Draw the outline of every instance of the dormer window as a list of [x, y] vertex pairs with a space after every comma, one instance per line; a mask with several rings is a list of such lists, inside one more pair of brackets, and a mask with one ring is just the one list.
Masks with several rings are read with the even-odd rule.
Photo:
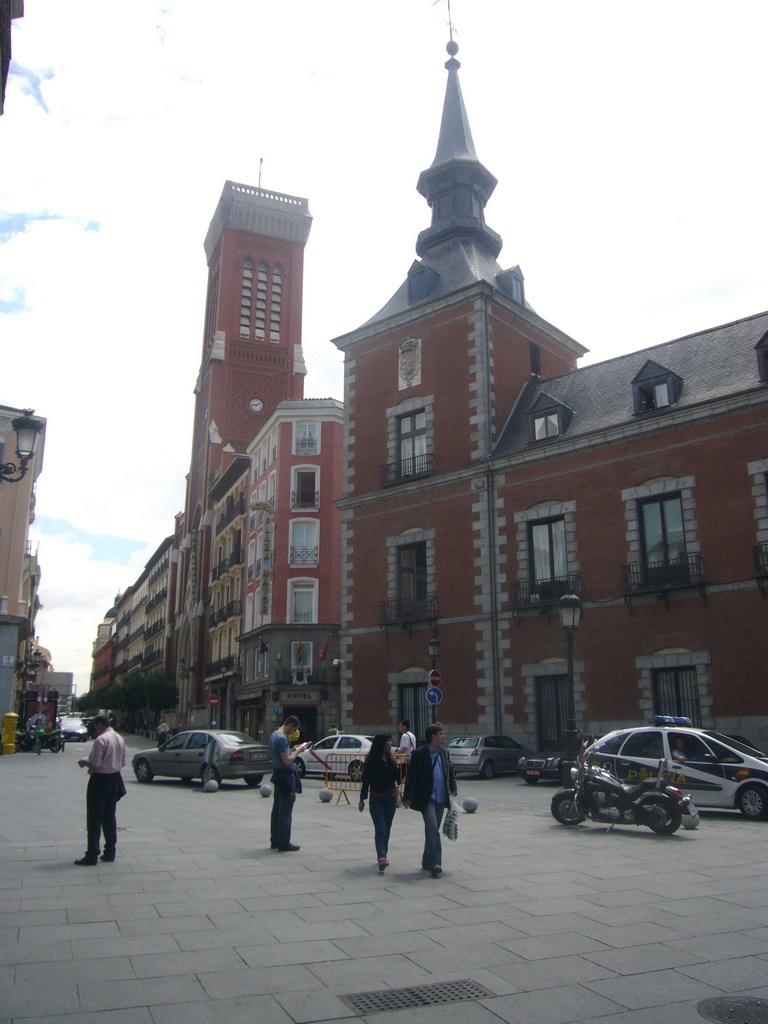
[[533, 417], [533, 430], [534, 440], [541, 440], [559, 435], [560, 433], [559, 417], [557, 412], [544, 415]]
[[564, 434], [573, 416], [573, 410], [545, 393], [541, 393], [536, 400], [531, 410], [529, 423], [530, 439], [533, 442], [543, 441]]
[[425, 299], [433, 290], [439, 277], [435, 271], [416, 260], [409, 270], [407, 282], [408, 302], [413, 303]]
[[519, 265], [497, 275], [496, 280], [498, 287], [507, 295], [520, 305], [525, 305], [524, 284], [524, 276]]
[[767, 332], [755, 347], [757, 354], [759, 375], [762, 382], [768, 383], [768, 334]]
[[635, 413], [638, 415], [666, 408], [676, 403], [682, 391], [683, 383], [682, 379], [671, 371], [649, 359], [632, 381]]

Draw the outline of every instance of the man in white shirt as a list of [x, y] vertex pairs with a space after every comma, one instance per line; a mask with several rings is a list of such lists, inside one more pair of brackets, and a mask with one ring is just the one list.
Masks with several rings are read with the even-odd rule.
[[398, 727], [400, 732], [400, 744], [397, 749], [396, 753], [404, 756], [406, 770], [412, 754], [416, 747], [416, 740], [415, 736], [410, 730], [410, 725], [409, 721], [404, 719], [400, 722]]
[[116, 818], [116, 804], [126, 792], [121, 773], [126, 757], [124, 740], [111, 728], [107, 714], [97, 714], [92, 723], [96, 737], [88, 757], [78, 760], [78, 766], [88, 768], [89, 778], [86, 797], [87, 825], [87, 849], [84, 857], [76, 860], [75, 865], [92, 866], [98, 863], [102, 831], [104, 835], [104, 850], [100, 860], [112, 863], [115, 859], [117, 833]]

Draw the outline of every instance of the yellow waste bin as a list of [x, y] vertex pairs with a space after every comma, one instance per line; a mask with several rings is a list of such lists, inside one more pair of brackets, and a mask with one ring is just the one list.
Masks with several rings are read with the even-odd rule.
[[18, 720], [18, 715], [14, 713], [7, 713], [3, 715], [2, 726], [2, 750], [3, 754], [14, 754], [15, 750], [15, 738]]

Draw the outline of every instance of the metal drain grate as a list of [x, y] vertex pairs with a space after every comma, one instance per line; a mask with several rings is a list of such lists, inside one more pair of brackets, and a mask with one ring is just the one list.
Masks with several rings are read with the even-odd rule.
[[425, 1006], [442, 1003], [455, 1002], [491, 997], [492, 993], [470, 980], [438, 983], [409, 988], [389, 989], [373, 992], [352, 994], [338, 997], [359, 1014], [388, 1011]]
[[726, 996], [705, 1000], [698, 1004], [697, 1009], [700, 1015], [706, 1019], [721, 1024], [768, 1024], [768, 1000], [745, 997], [730, 997]]

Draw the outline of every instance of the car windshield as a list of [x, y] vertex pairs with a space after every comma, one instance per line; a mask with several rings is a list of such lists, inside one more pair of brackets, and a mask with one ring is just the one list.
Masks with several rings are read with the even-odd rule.
[[728, 736], [714, 731], [704, 730], [704, 734], [741, 753], [750, 756], [764, 758], [768, 755], [757, 748], [750, 746], [749, 744], [743, 743]]
[[244, 733], [238, 732], [221, 732], [217, 737], [222, 744], [228, 746], [238, 746], [258, 744], [258, 741]]
[[452, 739], [449, 745], [450, 747], [463, 748], [474, 748], [480, 744], [480, 737], [472, 736], [470, 737], [459, 737]]

